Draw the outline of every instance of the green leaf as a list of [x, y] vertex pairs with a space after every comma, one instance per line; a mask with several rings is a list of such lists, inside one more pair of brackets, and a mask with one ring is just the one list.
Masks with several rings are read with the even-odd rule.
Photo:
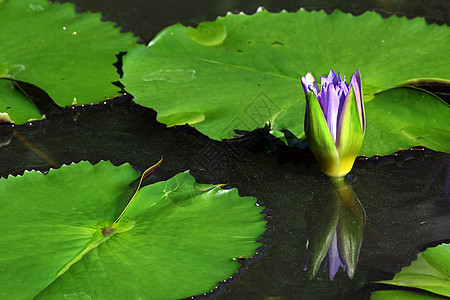
[[392, 290], [380, 290], [382, 291], [377, 291], [373, 292], [370, 299], [373, 300], [431, 300], [438, 299], [442, 300], [449, 299], [444, 297], [429, 293], [422, 293], [410, 291]]
[[103, 162], [93, 166], [86, 162], [81, 162], [76, 165], [64, 166], [56, 170], [52, 170], [46, 175], [36, 171], [26, 172], [20, 177], [0, 178], [0, 187], [2, 214], [0, 225], [4, 233], [0, 237], [0, 244], [4, 246], [0, 260], [0, 296], [16, 299], [29, 299], [35, 296], [55, 279], [57, 272], [78, 253], [82, 250], [93, 234], [97, 231], [99, 222], [112, 219], [117, 197], [138, 174], [130, 165], [123, 165], [115, 168], [109, 163]]
[[[450, 124], [441, 123], [447, 127], [445, 128], [439, 128], [423, 125], [425, 126], [407, 126], [401, 129], [401, 133], [411, 140], [413, 144], [420, 145], [427, 145], [427, 147], [434, 149], [439, 149], [444, 152], [450, 152], [450, 130], [448, 130]], [[449, 114], [444, 112], [449, 109], [445, 107], [443, 113], [438, 114], [438, 116], [449, 118]], [[412, 121], [411, 124], [415, 124]]]
[[84, 161], [79, 163], [51, 170], [45, 175], [37, 171], [27, 172], [22, 176], [0, 179], [0, 203], [2, 209], [0, 245], [4, 245], [0, 261], [0, 296], [16, 299], [44, 299], [81, 298], [111, 299], [160, 298], [182, 298], [207, 292], [214, 288], [218, 282], [232, 276], [240, 265], [232, 258], [241, 256], [252, 257], [260, 245], [256, 241], [265, 230], [265, 223], [260, 212], [262, 208], [255, 205], [255, 198], [238, 196], [236, 189], [226, 190], [214, 186], [198, 188], [192, 176], [187, 172], [179, 174], [169, 180], [142, 187], [134, 196], [121, 217], [117, 219], [117, 206], [121, 204], [121, 195], [136, 188], [134, 179], [139, 176], [128, 163], [117, 167], [108, 162], [100, 162], [96, 166]]
[[74, 5], [69, 3], [61, 4], [57, 2], [51, 4], [46, 0], [32, 0], [28, 1], [7, 1], [0, 3], [0, 27], [9, 29], [0, 31], [0, 77], [7, 77], [31, 83], [46, 91], [57, 104], [61, 106], [71, 105], [75, 99], [78, 104], [86, 104], [99, 101], [116, 96], [119, 89], [110, 83], [120, 79], [113, 64], [118, 59], [114, 56], [127, 49], [136, 39], [132, 37], [131, 33], [123, 34], [110, 22], [100, 22], [100, 13], [89, 13], [77, 14], [74, 10]]
[[[276, 14], [260, 11], [253, 15], [230, 14], [215, 21], [226, 28], [226, 38], [207, 46], [192, 37], [192, 29], [179, 24], [166, 28], [147, 47], [135, 45], [124, 58], [124, 76], [122, 82], [138, 103], [156, 110], [160, 121], [170, 125], [190, 122], [192, 115], [203, 116], [194, 118], [192, 125], [213, 139], [229, 138], [235, 136], [234, 129], [249, 130], [262, 127], [268, 119], [277, 131], [288, 130], [298, 136], [302, 135], [305, 101], [299, 78], [310, 71], [316, 76], [325, 75], [332, 69], [350, 77], [358, 68], [362, 74], [364, 90], [367, 94], [373, 94], [404, 83], [413, 84], [419, 79], [439, 80], [443, 82], [449, 82], [448, 68], [443, 62], [450, 50], [450, 36], [446, 26], [427, 25], [423, 19], [418, 18], [411, 20], [394, 16], [384, 19], [374, 12], [367, 12], [357, 17], [338, 11], [328, 15], [323, 12], [308, 12], [301, 10], [295, 13], [281, 12]], [[393, 150], [368, 144], [372, 153], [387, 154]], [[394, 133], [394, 140], [403, 134], [398, 131]], [[422, 94], [417, 93], [414, 100], [420, 99]], [[171, 116], [177, 116], [176, 122], [171, 122]], [[371, 107], [366, 107], [366, 114], [370, 114]], [[366, 94], [365, 99], [374, 98]], [[399, 122], [405, 122], [400, 115]], [[206, 27], [213, 26], [209, 22]], [[368, 117], [368, 125], [372, 120]]]
[[436, 96], [416, 89], [406, 88], [397, 88], [376, 95], [374, 99], [369, 102], [365, 105], [367, 123], [366, 132], [360, 154], [370, 156], [377, 154], [384, 155], [395, 152], [400, 149], [407, 149], [413, 146], [423, 145], [437, 151], [450, 152], [450, 145], [448, 142], [450, 138], [449, 130], [450, 126], [450, 106]]
[[25, 94], [19, 91], [15, 86], [13, 82], [4, 79], [0, 79], [0, 122], [6, 122], [10, 123], [23, 124], [30, 121], [42, 119], [43, 116], [41, 114], [34, 104], [27, 98]]
[[403, 268], [402, 271], [395, 275], [393, 279], [391, 280], [378, 281], [378, 283], [382, 283], [400, 286], [403, 286], [422, 289], [439, 295], [450, 297], [450, 244], [442, 244], [433, 248], [429, 248], [423, 252], [418, 254], [417, 260], [413, 261], [410, 266]]

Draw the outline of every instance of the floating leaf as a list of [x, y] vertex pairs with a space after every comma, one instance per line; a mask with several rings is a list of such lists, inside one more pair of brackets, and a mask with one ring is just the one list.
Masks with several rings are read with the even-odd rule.
[[449, 299], [444, 297], [429, 293], [422, 293], [410, 291], [392, 290], [384, 290], [378, 291], [373, 292], [370, 299], [373, 300], [442, 300]]
[[[446, 126], [445, 127], [435, 128], [437, 127], [427, 126], [429, 124], [422, 124], [422, 126], [407, 126], [401, 129], [401, 132], [409, 139], [414, 143], [418, 145], [426, 144], [428, 148], [437, 149], [444, 152], [450, 152], [450, 129], [449, 122], [441, 124]], [[441, 106], [443, 109], [443, 111], [435, 114], [439, 117], [433, 120], [439, 119], [444, 120], [443, 118], [449, 120], [450, 116], [448, 112], [448, 108]]]
[[254, 241], [266, 230], [260, 207], [254, 206], [255, 199], [250, 197], [239, 197], [235, 189], [227, 190], [211, 185], [207, 188], [197, 189], [195, 181], [187, 172], [179, 174], [168, 180], [143, 187], [134, 196], [121, 216], [117, 219], [117, 208], [121, 200], [121, 195], [135, 188], [134, 183], [130, 184], [138, 175], [129, 164], [114, 167], [111, 163], [103, 161], [95, 165], [84, 162], [50, 170], [46, 175], [36, 171], [27, 172], [22, 176], [0, 179], [2, 215], [0, 225], [3, 231], [0, 240], [3, 250], [0, 260], [0, 296], [16, 299], [52, 299], [73, 298], [120, 299], [151, 298], [182, 298], [206, 292], [214, 288], [216, 284], [234, 274], [240, 264], [232, 259], [240, 256], [251, 257], [260, 244]]
[[0, 79], [0, 123], [4, 122], [9, 123], [23, 124], [27, 122], [35, 120], [42, 119], [42, 115], [33, 103], [27, 98], [25, 94], [19, 91], [14, 85], [14, 83], [8, 80]]
[[395, 275], [393, 279], [391, 280], [378, 281], [378, 283], [384, 283], [393, 285], [409, 287], [422, 289], [443, 296], [450, 297], [450, 244], [442, 244], [433, 248], [429, 248], [423, 252], [418, 254], [417, 260], [413, 261], [410, 266], [403, 268], [402, 271]]
[[[361, 70], [366, 100], [373, 98], [373, 94], [404, 83], [413, 83], [420, 79], [426, 78], [446, 83], [450, 82], [446, 61], [450, 48], [450, 35], [446, 26], [427, 25], [423, 19], [418, 18], [411, 20], [394, 16], [384, 19], [374, 12], [367, 12], [357, 17], [338, 11], [328, 15], [323, 12], [308, 12], [301, 10], [296, 13], [283, 12], [275, 14], [262, 10], [253, 15], [231, 14], [217, 20], [217, 29], [210, 23], [201, 23], [195, 33], [202, 37], [202, 28], [205, 29], [204, 40], [215, 40], [210, 43], [200, 42], [200, 37], [193, 37], [193, 29], [178, 24], [164, 29], [147, 47], [135, 45], [124, 58], [124, 76], [122, 81], [129, 92], [135, 96], [135, 101], [158, 112], [158, 120], [169, 125], [189, 123], [205, 134], [215, 139], [235, 137], [234, 129], [251, 130], [263, 126], [268, 119], [278, 131], [288, 130], [298, 136], [302, 135], [305, 99], [300, 84], [300, 77], [310, 71], [317, 76], [325, 75], [332, 69], [349, 76], [357, 69]], [[405, 144], [391, 145], [389, 149], [369, 144], [361, 154], [389, 154]], [[398, 122], [401, 128], [408, 126], [409, 116], [398, 116]], [[404, 138], [404, 133], [393, 131], [393, 139]], [[417, 101], [425, 96], [418, 92], [411, 101]], [[419, 104], [419, 113], [427, 104]], [[416, 146], [410, 139], [407, 147]], [[371, 115], [371, 107], [367, 107], [367, 115]], [[379, 135], [381, 130], [375, 129], [374, 135]], [[368, 124], [373, 121], [368, 117]]]
[[407, 149], [413, 146], [423, 145], [437, 151], [450, 152], [450, 146], [449, 142], [450, 138], [450, 109], [448, 104], [431, 94], [423, 92], [419, 90], [408, 88], [398, 88], [381, 93], [376, 95], [374, 99], [366, 104], [366, 112], [367, 124], [366, 133], [360, 154], [371, 156], [377, 154], [383, 155], [394, 152], [400, 149]]
[[0, 2], [0, 26], [8, 29], [0, 31], [0, 77], [7, 77], [31, 83], [45, 90], [59, 106], [71, 105], [75, 99], [78, 104], [85, 104], [99, 101], [116, 96], [119, 89], [110, 83], [116, 81], [120, 78], [113, 64], [118, 59], [114, 56], [127, 49], [135, 40], [130, 33], [125, 34], [119, 33], [119, 28], [115, 28], [113, 23], [100, 21], [100, 13], [87, 13], [79, 14], [75, 13], [73, 4], [50, 3], [46, 0], [32, 0], [28, 1], [10, 1]]

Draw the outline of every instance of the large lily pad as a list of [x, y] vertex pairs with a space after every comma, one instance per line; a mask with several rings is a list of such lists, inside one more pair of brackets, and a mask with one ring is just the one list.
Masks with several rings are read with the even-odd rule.
[[[380, 283], [416, 288], [421, 289], [443, 296], [450, 297], [450, 244], [443, 244], [438, 246], [430, 248], [423, 252], [418, 254], [417, 260], [413, 261], [410, 266], [403, 268], [401, 272], [395, 275], [392, 280], [377, 281]], [[397, 298], [400, 299], [410, 299], [408, 298]]]
[[[398, 85], [412, 84], [419, 79], [438, 80], [445, 83], [450, 82], [447, 65], [443, 63], [450, 50], [450, 36], [447, 26], [427, 25], [423, 19], [408, 20], [394, 16], [383, 20], [376, 12], [369, 12], [357, 17], [337, 11], [329, 15], [323, 12], [308, 12], [301, 10], [296, 13], [284, 12], [273, 14], [263, 10], [253, 15], [231, 14], [212, 23], [203, 23], [196, 29], [175, 25], [164, 30], [146, 47], [137, 45], [132, 48], [124, 59], [124, 76], [122, 81], [138, 103], [155, 109], [158, 113], [158, 120], [170, 126], [188, 123], [214, 139], [235, 137], [234, 129], [252, 130], [270, 120], [277, 131], [288, 130], [298, 136], [303, 132], [304, 94], [300, 86], [300, 77], [311, 71], [317, 76], [326, 75], [331, 68], [350, 77], [357, 68], [361, 70], [366, 100], [372, 99], [374, 94]], [[376, 147], [370, 153], [387, 154], [405, 145], [397, 145], [396, 149], [387, 151]], [[397, 130], [394, 134], [394, 139], [403, 134]], [[400, 115], [399, 123], [409, 122]], [[419, 93], [412, 100], [416, 101], [423, 96]], [[371, 107], [367, 107], [367, 114], [372, 116]], [[410, 142], [409, 147], [416, 143]], [[373, 121], [368, 118], [368, 124]]]
[[[0, 27], [4, 29], [0, 31], [0, 77], [7, 77], [31, 83], [45, 90], [59, 106], [71, 105], [75, 101], [79, 104], [84, 104], [101, 101], [116, 96], [119, 89], [110, 83], [118, 80], [119, 76], [113, 64], [117, 60], [116, 56], [119, 52], [124, 51], [135, 41], [131, 33], [121, 34], [119, 28], [115, 28], [113, 23], [100, 21], [101, 16], [97, 13], [89, 13], [77, 14], [74, 9], [74, 5], [69, 3], [63, 4], [55, 3], [51, 4], [46, 0], [32, 0], [28, 1], [0, 1]], [[14, 107], [14, 102], [9, 105]]]
[[232, 276], [240, 264], [232, 258], [253, 256], [260, 244], [255, 242], [265, 230], [265, 222], [260, 213], [261, 207], [255, 206], [255, 199], [250, 197], [239, 197], [235, 189], [225, 190], [213, 185], [198, 185], [188, 172], [181, 173], [168, 180], [143, 187], [133, 196], [126, 209], [121, 213], [116, 210], [122, 206], [123, 198], [136, 188], [135, 179], [138, 175], [129, 164], [116, 167], [107, 161], [93, 165], [85, 161], [49, 171], [46, 175], [35, 171], [27, 172], [22, 176], [0, 179], [2, 215], [0, 225], [3, 230], [0, 240], [3, 250], [0, 259], [0, 294], [3, 298], [28, 299], [35, 297], [39, 299], [86, 298], [98, 299], [183, 298], [209, 291], [220, 281]]

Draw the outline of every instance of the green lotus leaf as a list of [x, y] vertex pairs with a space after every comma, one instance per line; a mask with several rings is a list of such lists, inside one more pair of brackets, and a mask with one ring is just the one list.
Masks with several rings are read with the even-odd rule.
[[370, 299], [373, 300], [444, 300], [449, 298], [429, 293], [421, 293], [412, 291], [390, 290], [382, 290], [373, 292]]
[[25, 94], [18, 90], [13, 82], [5, 79], [0, 79], [0, 123], [10, 123], [23, 124], [32, 121], [42, 119], [43, 117], [39, 111], [33, 103], [29, 100]]
[[413, 261], [410, 266], [404, 268], [390, 280], [378, 281], [378, 283], [383, 283], [393, 285], [409, 287], [421, 289], [443, 296], [450, 297], [450, 244], [442, 244], [438, 246], [430, 248], [418, 254], [417, 260]]
[[[233, 275], [241, 265], [232, 258], [254, 255], [261, 243], [256, 242], [265, 230], [265, 222], [260, 212], [262, 208], [255, 205], [255, 199], [251, 197], [239, 197], [236, 189], [225, 190], [215, 185], [197, 187], [195, 180], [188, 172], [181, 173], [168, 180], [139, 188], [139, 175], [128, 163], [117, 167], [103, 161], [95, 165], [84, 162], [50, 170], [46, 175], [36, 171], [25, 172], [23, 176], [0, 178], [2, 216], [0, 223], [3, 233], [0, 238], [2, 249], [0, 260], [0, 297], [12, 299], [91, 299], [183, 298], [210, 291], [221, 281]], [[130, 202], [118, 217], [117, 208], [123, 205], [124, 195]]]
[[[0, 30], [0, 77], [7, 77], [30, 83], [37, 86], [46, 91], [59, 106], [67, 106], [73, 103], [84, 104], [102, 101], [117, 95], [119, 88], [110, 83], [119, 80], [119, 76], [113, 63], [117, 61], [116, 55], [125, 50], [136, 40], [131, 33], [124, 34], [110, 22], [100, 22], [100, 13], [89, 13], [77, 14], [74, 9], [74, 5], [69, 3], [61, 4], [56, 2], [51, 4], [46, 0], [32, 0], [28, 1], [5, 1], [0, 3], [0, 26], [6, 30]], [[8, 106], [14, 107], [14, 102]]]
[[[210, 23], [201, 23], [193, 37], [193, 29], [178, 24], [164, 29], [147, 47], [140, 45], [133, 46], [124, 58], [124, 75], [122, 82], [138, 103], [155, 109], [158, 113], [158, 120], [169, 125], [188, 123], [214, 139], [230, 138], [236, 135], [234, 129], [251, 130], [264, 126], [266, 121], [271, 121], [275, 135], [280, 136], [282, 131], [287, 130], [300, 137], [303, 132], [305, 98], [299, 79], [310, 70], [315, 76], [327, 75], [330, 69], [350, 77], [358, 68], [362, 74], [366, 102], [375, 94], [402, 84], [408, 85], [424, 80], [450, 83], [450, 77], [445, 62], [450, 51], [450, 36], [448, 26], [426, 25], [425, 20], [418, 18], [411, 20], [394, 16], [384, 19], [375, 12], [367, 12], [357, 17], [338, 11], [328, 15], [324, 12], [308, 12], [301, 10], [295, 13], [282, 12], [274, 14], [263, 10], [250, 16], [242, 14], [230, 14], [217, 20], [217, 26], [213, 27]], [[390, 153], [405, 145], [392, 145], [388, 148], [368, 144], [361, 153], [366, 155]], [[398, 116], [398, 122], [408, 124], [408, 115]], [[425, 96], [417, 92], [411, 101], [417, 102]], [[392, 139], [404, 138], [404, 134], [396, 130]], [[426, 104], [419, 104], [418, 115]], [[202, 29], [204, 29], [204, 39], [211, 43], [202, 42]], [[368, 117], [367, 125], [375, 121]], [[410, 140], [408, 147], [417, 145]], [[373, 116], [368, 105], [367, 114]], [[379, 130], [375, 129], [374, 135], [380, 135]], [[441, 143], [434, 150], [440, 150]], [[399, 125], [402, 129], [408, 125]]]
[[397, 88], [376, 95], [374, 99], [365, 104], [367, 122], [366, 133], [360, 154], [369, 156], [377, 154], [383, 155], [394, 152], [400, 149], [407, 149], [413, 146], [425, 146], [437, 151], [450, 152], [450, 130], [450, 108], [448, 104], [432, 94], [415, 89], [409, 88]]

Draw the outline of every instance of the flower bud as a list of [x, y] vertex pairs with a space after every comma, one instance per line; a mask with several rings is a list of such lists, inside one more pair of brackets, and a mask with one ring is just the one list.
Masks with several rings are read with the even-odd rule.
[[305, 130], [306, 139], [309, 147], [318, 161], [318, 164], [322, 172], [331, 177], [343, 177], [351, 170], [355, 159], [361, 148], [366, 126], [360, 71], [356, 70], [351, 80], [350, 85], [346, 85], [345, 76], [342, 81], [340, 74], [336, 75], [332, 69], [327, 77], [322, 76], [320, 91], [313, 75], [309, 72], [301, 80], [306, 97]]

